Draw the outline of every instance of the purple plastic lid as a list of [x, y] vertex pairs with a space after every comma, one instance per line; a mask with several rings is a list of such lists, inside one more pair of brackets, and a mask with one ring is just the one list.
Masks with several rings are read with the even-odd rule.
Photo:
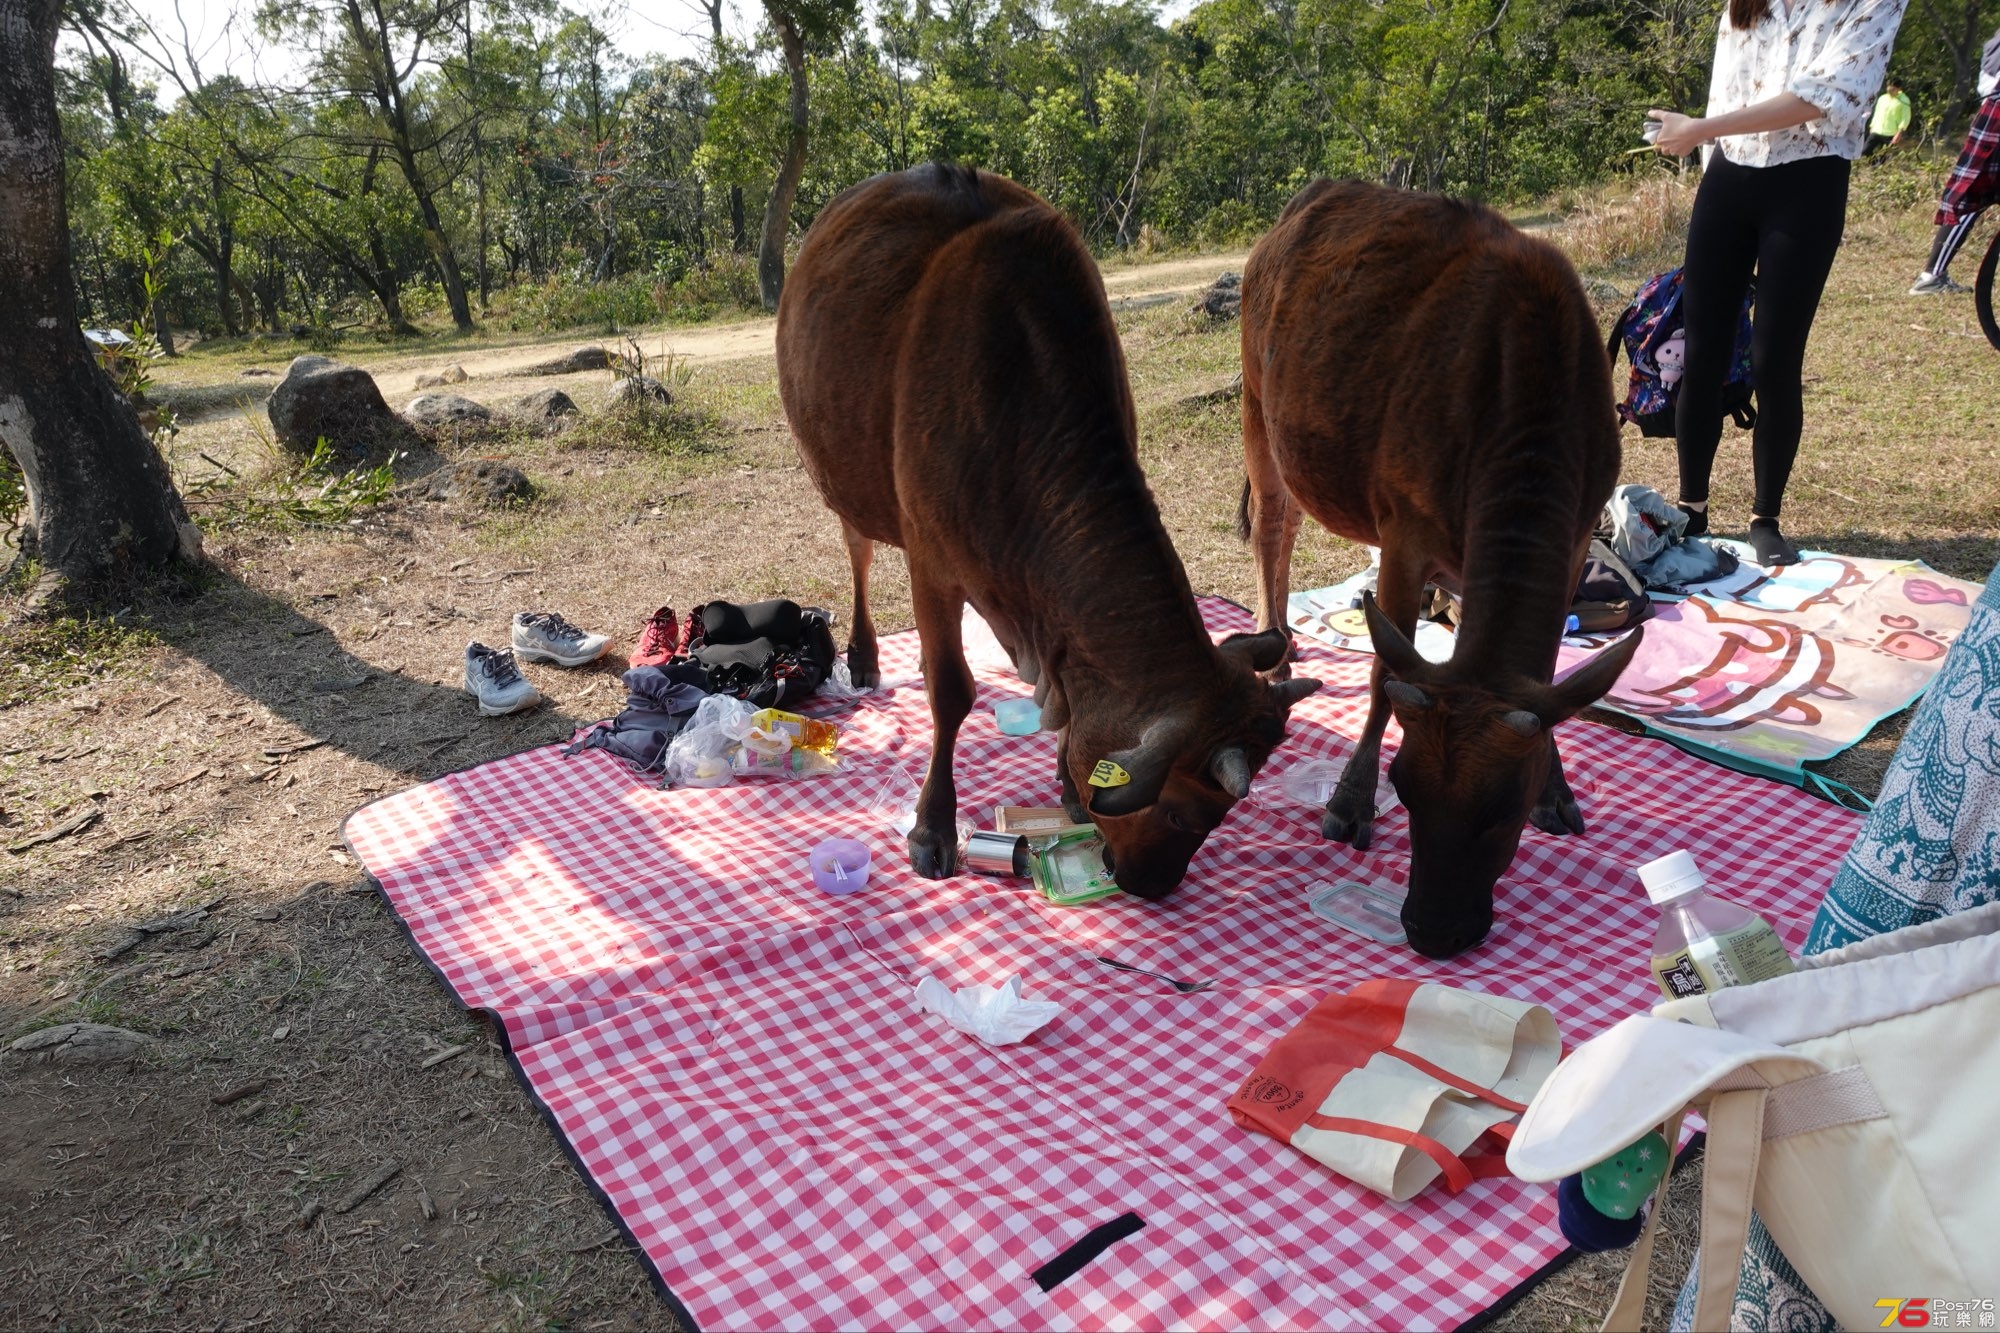
[[814, 883], [822, 890], [830, 894], [845, 894], [854, 892], [864, 887], [868, 879], [873, 857], [865, 844], [856, 840], [836, 838], [821, 842], [812, 848], [808, 856]]

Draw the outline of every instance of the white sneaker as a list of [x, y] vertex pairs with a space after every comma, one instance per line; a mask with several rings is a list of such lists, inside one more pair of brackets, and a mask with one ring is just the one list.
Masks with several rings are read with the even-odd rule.
[[1953, 295], [1967, 293], [1969, 289], [1946, 277], [1935, 276], [1927, 273], [1922, 275], [1909, 290], [1908, 295], [1915, 296], [1939, 294]]
[[572, 625], [557, 613], [524, 613], [516, 613], [512, 623], [511, 640], [514, 651], [524, 661], [549, 663], [564, 667], [577, 667], [594, 661], [606, 651], [610, 642], [609, 636], [585, 632]]
[[464, 673], [464, 688], [477, 699], [480, 714], [487, 716], [499, 716], [529, 709], [540, 703], [543, 696], [521, 675], [512, 650], [494, 649], [474, 641], [467, 646]]

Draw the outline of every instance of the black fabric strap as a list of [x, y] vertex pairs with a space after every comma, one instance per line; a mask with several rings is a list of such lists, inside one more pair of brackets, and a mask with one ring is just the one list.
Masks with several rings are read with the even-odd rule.
[[1044, 1293], [1051, 1291], [1081, 1270], [1113, 1243], [1142, 1229], [1145, 1224], [1136, 1214], [1129, 1212], [1095, 1228], [1052, 1259], [1032, 1272], [1031, 1278]]

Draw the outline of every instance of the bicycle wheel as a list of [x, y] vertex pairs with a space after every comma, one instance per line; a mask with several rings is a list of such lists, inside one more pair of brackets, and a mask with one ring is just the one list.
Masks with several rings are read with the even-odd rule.
[[1993, 300], [1996, 269], [2000, 269], [2000, 231], [1996, 233], [1988, 247], [1976, 276], [1974, 287], [1974, 302], [1979, 323], [1988, 341], [1995, 349], [2000, 350], [2000, 322], [1996, 322]]

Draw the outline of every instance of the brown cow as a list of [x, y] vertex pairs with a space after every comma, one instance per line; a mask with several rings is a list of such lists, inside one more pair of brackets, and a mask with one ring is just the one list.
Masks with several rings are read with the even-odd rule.
[[[1575, 272], [1561, 253], [1478, 205], [1351, 182], [1316, 182], [1298, 194], [1248, 260], [1242, 284], [1246, 521], [1259, 567], [1259, 629], [1283, 624], [1292, 546], [1303, 511], [1340, 536], [1382, 547], [1378, 598], [1363, 604], [1377, 656], [1365, 732], [1321, 818], [1323, 835], [1364, 849], [1370, 841], [1380, 740], [1392, 707], [1404, 734], [1389, 774], [1411, 817], [1411, 870], [1403, 921], [1413, 949], [1445, 958], [1480, 943], [1491, 928], [1493, 885], [1511, 864], [1526, 820], [1551, 833], [1584, 830], [1550, 730], [1598, 698], [1622, 672], [1640, 642], [1636, 632], [1557, 685], [1551, 683], [1560, 638], [1591, 531], [1619, 473], [1620, 451], [1608, 364], [1592, 312]], [[1410, 645], [1426, 581], [1462, 591], [1463, 619], [1449, 663], [1429, 664]]]
[[[918, 874], [944, 878], [957, 868], [954, 740], [975, 696], [959, 633], [966, 603], [980, 611], [1042, 703], [1044, 726], [1060, 731], [1059, 763], [1064, 802], [1080, 820], [1084, 792], [1118, 886], [1145, 898], [1167, 894], [1282, 736], [1290, 705], [1317, 687], [1311, 680], [1271, 685], [1258, 676], [1284, 658], [1282, 631], [1212, 643], [1137, 462], [1135, 417], [1119, 342], [1095, 264], [1066, 221], [1028, 190], [992, 174], [932, 165], [864, 181], [830, 202], [808, 234], [779, 305], [777, 351], [781, 392], [800, 457], [842, 525], [854, 572], [855, 609], [848, 663], [858, 684], [877, 679], [877, 650], [865, 589], [876, 541], [906, 550], [936, 742], [908, 849]], [[1116, 786], [1087, 785], [1103, 759], [1130, 777]]]

